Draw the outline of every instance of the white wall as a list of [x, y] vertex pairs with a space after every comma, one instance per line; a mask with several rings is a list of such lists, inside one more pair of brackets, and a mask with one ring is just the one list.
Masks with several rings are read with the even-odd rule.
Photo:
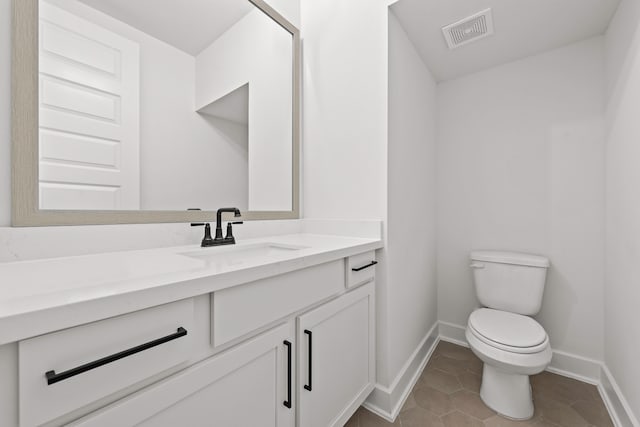
[[[306, 218], [368, 218], [387, 220], [387, 105], [388, 61], [387, 55], [388, 33], [388, 0], [322, 0], [301, 0], [303, 39], [303, 125], [303, 211]], [[389, 354], [394, 351], [388, 341], [391, 331], [388, 324], [389, 305], [385, 248], [377, 253], [378, 264], [376, 273], [377, 361], [377, 382], [388, 386], [394, 375], [389, 372]], [[386, 241], [387, 233], [385, 220], [383, 236]]]
[[553, 349], [599, 360], [603, 359], [604, 191], [603, 128], [604, 96], [603, 39], [599, 37], [441, 84], [438, 90], [438, 308], [440, 320], [465, 326], [470, 312], [477, 306], [468, 259], [469, 251], [476, 249], [516, 250], [547, 255], [551, 262], [542, 310], [538, 318], [549, 334]]
[[388, 263], [389, 347], [395, 349], [389, 353], [389, 370], [391, 380], [395, 377], [437, 321], [436, 250], [436, 121], [436, 83], [430, 71], [421, 59], [398, 20], [393, 13], [389, 13], [389, 80], [388, 197], [388, 220], [387, 259]]
[[383, 218], [386, 209], [387, 71], [387, 8], [384, 0], [322, 0], [302, 0], [302, 21], [304, 45], [304, 175], [304, 202], [305, 216], [324, 218]]
[[[434, 121], [435, 84], [400, 28], [392, 21], [393, 43], [391, 69], [388, 56], [389, 0], [321, 1], [307, 0], [302, 2], [302, 20], [304, 51], [304, 212], [307, 217], [334, 218], [385, 218], [385, 248], [377, 253], [378, 265], [376, 277], [377, 307], [377, 383], [383, 388], [390, 387], [436, 319], [434, 221], [435, 146]], [[415, 184], [426, 192], [414, 195]]]
[[637, 33], [640, 16], [640, 2], [627, 0], [622, 0], [605, 34], [605, 61], [607, 89], [607, 101], [613, 102], [612, 98], [615, 94], [619, 97], [627, 83], [628, 75], [631, 70], [631, 64], [635, 57], [634, 53], [637, 48]]
[[606, 192], [607, 196], [606, 223], [606, 269], [605, 302], [605, 362], [635, 415], [636, 419], [640, 419], [640, 343], [640, 318], [638, 307], [640, 300], [640, 194], [640, 123], [638, 119], [640, 108], [640, 5], [635, 0], [623, 0], [619, 9], [606, 35], [607, 57], [607, 79], [609, 83], [610, 95], [607, 113], [608, 136], [606, 144]]

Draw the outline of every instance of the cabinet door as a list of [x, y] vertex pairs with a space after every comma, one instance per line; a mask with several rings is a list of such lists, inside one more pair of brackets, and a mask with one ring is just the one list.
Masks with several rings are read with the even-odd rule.
[[300, 427], [319, 427], [342, 426], [373, 389], [375, 382], [375, 343], [374, 282], [353, 291], [298, 318], [297, 331], [299, 374], [299, 394], [298, 422]]
[[273, 329], [249, 341], [202, 362], [157, 384], [82, 419], [70, 425], [88, 427], [139, 426], [152, 427], [173, 427], [178, 426], [201, 427], [219, 426], [230, 427], [293, 427], [295, 423], [294, 407], [289, 396], [295, 389], [294, 369], [289, 369], [289, 363], [294, 366], [295, 361], [290, 359], [295, 353], [293, 345], [293, 321]]

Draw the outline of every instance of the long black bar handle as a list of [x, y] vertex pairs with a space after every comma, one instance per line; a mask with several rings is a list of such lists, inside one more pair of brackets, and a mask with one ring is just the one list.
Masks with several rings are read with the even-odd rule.
[[132, 355], [160, 345], [187, 335], [187, 330], [180, 326], [175, 333], [140, 345], [114, 354], [60, 373], [56, 373], [52, 370], [45, 373], [48, 386], [80, 374], [97, 368]]
[[287, 355], [288, 359], [287, 366], [287, 399], [283, 403], [285, 407], [291, 409], [292, 405], [291, 401], [292, 395], [292, 343], [286, 340], [285, 339], [284, 344], [287, 348]]
[[304, 385], [304, 388], [309, 391], [312, 391], [312, 332], [308, 330], [304, 330], [304, 334], [308, 335], [308, 384]]
[[375, 265], [379, 263], [376, 261], [372, 261], [372, 262], [364, 266], [357, 268], [352, 268], [352, 271], [357, 272], [361, 271], [362, 270], [366, 269]]

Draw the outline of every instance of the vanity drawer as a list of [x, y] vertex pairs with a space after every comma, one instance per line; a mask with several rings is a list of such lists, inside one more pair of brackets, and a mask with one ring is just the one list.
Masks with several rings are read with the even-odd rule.
[[180, 301], [28, 339], [19, 343], [19, 383], [21, 427], [28, 427], [40, 425], [125, 388], [188, 360], [191, 351], [192, 337], [189, 333], [192, 329], [194, 321], [194, 304], [192, 299]]
[[211, 297], [212, 317], [212, 345], [217, 346], [224, 344], [330, 297], [344, 291], [344, 263], [341, 259], [333, 262], [327, 263], [278, 276], [227, 289], [213, 293]]
[[346, 273], [346, 284], [347, 288], [352, 288], [375, 279], [375, 271], [377, 262], [375, 260], [375, 251], [370, 251], [368, 252], [356, 255], [346, 258], [346, 265], [345, 269]]

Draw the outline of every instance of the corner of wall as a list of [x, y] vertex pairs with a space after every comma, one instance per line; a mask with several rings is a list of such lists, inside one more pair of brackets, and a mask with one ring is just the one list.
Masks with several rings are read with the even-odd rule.
[[633, 68], [638, 56], [640, 40], [640, 3], [634, 1], [622, 0], [617, 12], [614, 16], [607, 31], [604, 36], [605, 46], [606, 106], [606, 111], [608, 131], [612, 128], [625, 92]]
[[376, 386], [363, 405], [364, 407], [390, 422], [394, 422], [406, 400], [420, 377], [438, 343], [438, 323], [436, 322], [429, 331], [402, 368], [389, 387], [378, 384]]
[[611, 416], [616, 427], [640, 427], [640, 423], [633, 413], [632, 409], [626, 400], [614, 378], [606, 366], [602, 364], [600, 378], [599, 391], [604, 402]]
[[[564, 352], [554, 350], [551, 363], [547, 371], [571, 378], [597, 386], [609, 413], [616, 427], [640, 427], [640, 425], [618, 385], [605, 364], [599, 361]], [[449, 342], [467, 347], [469, 346], [464, 337], [465, 327], [460, 325], [439, 321], [439, 340]]]

